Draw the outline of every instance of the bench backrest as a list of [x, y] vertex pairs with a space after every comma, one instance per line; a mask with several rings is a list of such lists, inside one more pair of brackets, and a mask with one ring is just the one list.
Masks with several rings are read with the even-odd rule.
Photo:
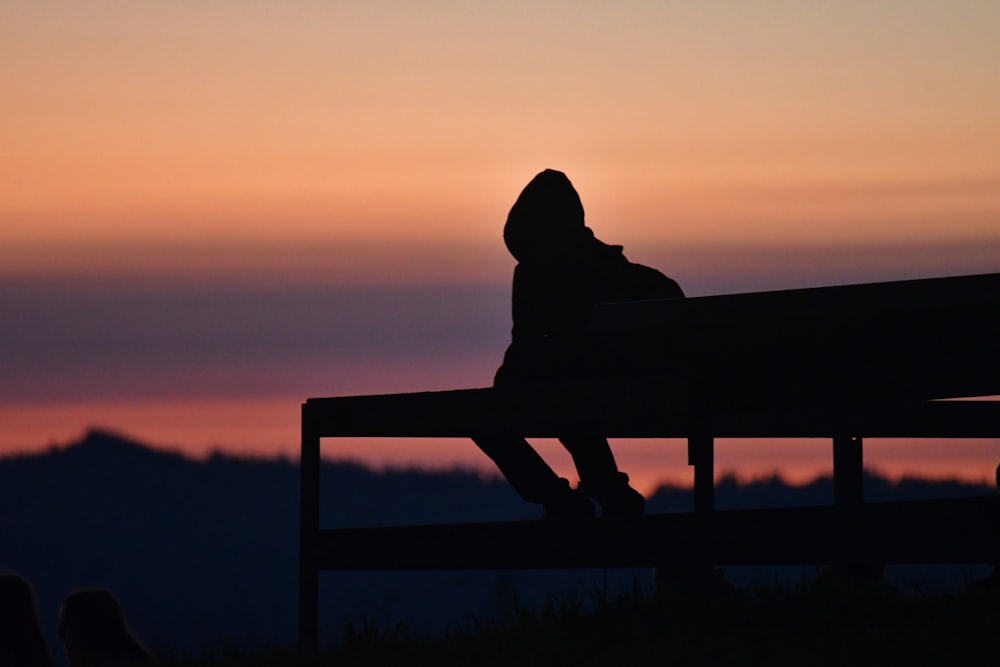
[[678, 383], [691, 396], [714, 405], [748, 405], [878, 400], [912, 400], [999, 395], [1000, 387], [1000, 274], [978, 275], [691, 298], [600, 304], [593, 309], [591, 329], [608, 375], [663, 375]]

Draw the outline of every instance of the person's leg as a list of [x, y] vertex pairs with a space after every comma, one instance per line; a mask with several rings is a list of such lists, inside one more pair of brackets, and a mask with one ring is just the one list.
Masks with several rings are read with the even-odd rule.
[[477, 436], [472, 439], [482, 451], [494, 461], [498, 468], [520, 497], [526, 501], [543, 505], [548, 518], [585, 518], [593, 515], [593, 507], [588, 499], [580, 492], [571, 488], [567, 480], [559, 478], [524, 438], [502, 436]]
[[559, 438], [561, 442], [571, 455], [581, 480], [580, 488], [583, 493], [599, 502], [605, 515], [635, 515], [642, 514], [645, 508], [645, 498], [628, 484], [628, 476], [618, 470], [613, 454], [606, 439], [598, 437], [578, 437], [576, 438]]

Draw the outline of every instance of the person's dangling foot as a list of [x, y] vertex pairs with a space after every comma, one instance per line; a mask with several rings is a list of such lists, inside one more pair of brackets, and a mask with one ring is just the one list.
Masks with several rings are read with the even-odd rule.
[[642, 495], [628, 484], [629, 478], [625, 473], [617, 472], [612, 476], [599, 480], [590, 480], [582, 483], [580, 489], [584, 494], [597, 502], [601, 507], [603, 516], [638, 516], [644, 513], [646, 501]]
[[595, 514], [593, 505], [588, 497], [580, 491], [572, 488], [567, 479], [559, 478], [559, 483], [554, 485], [542, 503], [545, 510], [544, 519], [549, 520], [572, 520], [593, 518]]

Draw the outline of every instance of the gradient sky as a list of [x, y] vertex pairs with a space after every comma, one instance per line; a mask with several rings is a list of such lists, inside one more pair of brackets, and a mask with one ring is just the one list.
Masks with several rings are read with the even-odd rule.
[[[522, 186], [541, 168], [566, 170], [583, 197], [589, 223], [601, 239], [625, 245], [629, 258], [662, 267], [692, 295], [1000, 270], [1000, 5], [990, 0], [846, 2], [336, 2], [0, 2], [0, 306], [5, 324], [0, 415], [59, 405], [65, 417], [91, 404], [97, 422], [121, 423], [129, 410], [201, 400], [298, 400], [310, 395], [487, 384], [507, 338], [506, 286], [513, 264], [499, 240], [504, 215]], [[53, 417], [44, 428], [15, 431], [25, 447], [84, 427]], [[135, 426], [145, 436], [170, 439], [169, 431]], [[295, 434], [275, 449], [294, 451]], [[9, 434], [0, 448], [17, 449]]]

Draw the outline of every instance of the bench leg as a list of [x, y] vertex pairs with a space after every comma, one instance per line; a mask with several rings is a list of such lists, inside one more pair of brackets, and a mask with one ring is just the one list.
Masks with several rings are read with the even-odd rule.
[[693, 437], [688, 439], [688, 464], [694, 467], [694, 512], [711, 512], [714, 508], [714, 439], [710, 437]]
[[[863, 443], [861, 437], [840, 436], [833, 439], [833, 472], [834, 504], [838, 506], [858, 506], [864, 504], [863, 475]], [[845, 562], [834, 563], [834, 568], [854, 580], [865, 582], [878, 582], [884, 574], [884, 564], [876, 561], [866, 555], [863, 545], [858, 544], [859, 551]], [[852, 535], [852, 540], [856, 541], [860, 539], [857, 535]]]
[[[698, 555], [695, 561], [683, 564], [659, 565], [654, 570], [654, 584], [658, 594], [663, 595], [680, 592], [702, 596], [715, 592], [725, 580], [721, 572], [715, 568], [709, 546], [703, 540], [703, 533], [699, 530], [696, 534], [699, 543], [695, 545]], [[688, 464], [694, 468], [694, 512], [696, 516], [700, 515], [699, 523], [707, 524], [711, 519], [710, 515], [714, 508], [714, 438], [701, 436], [688, 438]]]
[[300, 474], [300, 531], [298, 648], [300, 652], [315, 653], [318, 648], [318, 560], [317, 556], [319, 524], [319, 486], [320, 440], [309, 418], [307, 406], [302, 407], [302, 432]]
[[834, 505], [857, 505], [864, 503], [863, 484], [863, 449], [862, 438], [856, 437], [839, 436], [833, 439], [833, 477]]

